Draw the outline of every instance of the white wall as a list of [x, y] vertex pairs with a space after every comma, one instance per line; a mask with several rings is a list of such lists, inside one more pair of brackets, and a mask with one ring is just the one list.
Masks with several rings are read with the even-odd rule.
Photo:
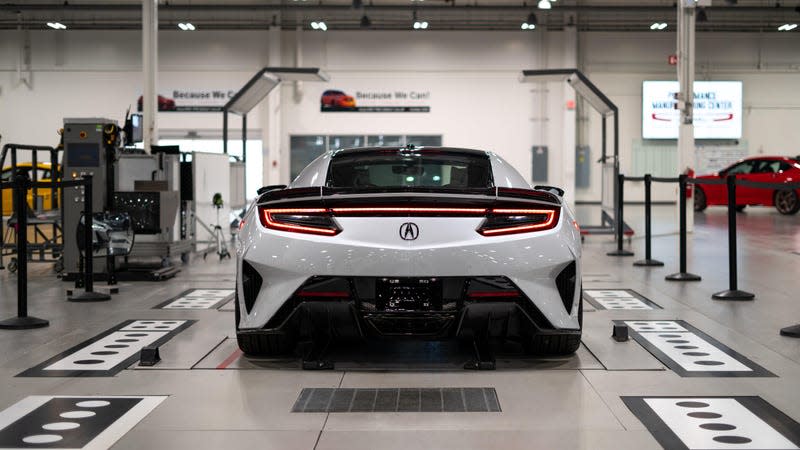
[[[762, 35], [746, 33], [702, 33], [697, 35], [696, 80], [743, 80], [743, 131], [742, 142], [747, 144], [749, 154], [761, 154], [800, 155], [800, 126], [800, 51], [800, 40], [796, 34], [773, 33]], [[633, 143], [641, 138], [641, 87], [644, 80], [676, 80], [676, 68], [667, 63], [668, 55], [675, 53], [676, 43], [675, 33], [648, 32], [644, 33], [584, 33], [579, 36], [582, 68], [589, 78], [616, 103], [620, 111], [620, 150], [621, 170], [624, 174], [631, 169]], [[591, 145], [594, 160], [600, 157], [600, 118], [595, 112], [586, 112], [586, 143]], [[599, 179], [593, 172], [591, 189], [577, 191], [578, 198], [584, 200], [599, 200]], [[674, 200], [674, 189], [656, 185], [654, 200]], [[641, 200], [643, 195], [640, 185], [626, 186], [626, 199]]]
[[[270, 167], [275, 159], [279, 166], [265, 183], [286, 182], [288, 177], [288, 135], [293, 134], [332, 134], [361, 133], [442, 134], [445, 145], [489, 148], [504, 156], [525, 176], [530, 178], [530, 146], [544, 144], [550, 146], [550, 184], [560, 184], [564, 169], [560, 155], [566, 151], [563, 122], [567, 87], [549, 84], [541, 94], [537, 85], [520, 84], [517, 79], [520, 69], [573, 66], [561, 32], [536, 32], [355, 31], [302, 32], [302, 66], [321, 66], [332, 75], [328, 84], [303, 83], [301, 100], [295, 100], [292, 85], [284, 85], [278, 110], [280, 139], [269, 141], [265, 104], [247, 118], [253, 137], [264, 139], [265, 164]], [[141, 44], [139, 32], [45, 31], [30, 32], [32, 89], [17, 83], [17, 63], [21, 39], [18, 32], [4, 31], [0, 33], [0, 132], [5, 142], [55, 145], [63, 118], [98, 116], [121, 120], [127, 106], [134, 105], [141, 91]], [[744, 138], [751, 153], [797, 154], [800, 140], [800, 43], [795, 33], [778, 34], [705, 34], [698, 36], [698, 79], [731, 79], [744, 81]], [[674, 53], [675, 33], [579, 33], [579, 66], [621, 109], [620, 147], [623, 172], [629, 169], [633, 144], [641, 135], [641, 82], [646, 79], [675, 79], [675, 68], [666, 64], [667, 55]], [[163, 31], [160, 37], [160, 87], [181, 87], [238, 88], [269, 60], [270, 34], [266, 31]], [[431, 113], [322, 114], [319, 110], [319, 95], [324, 88], [349, 88], [430, 90]], [[222, 115], [213, 113], [160, 113], [158, 119], [162, 132], [174, 136], [189, 130], [219, 135]], [[594, 112], [582, 112], [588, 120], [579, 122], [581, 142], [592, 146], [594, 161], [599, 157], [600, 141], [599, 118]], [[297, 32], [284, 31], [278, 47], [283, 65], [293, 65]], [[599, 200], [599, 171], [592, 172], [592, 188], [575, 192], [578, 200]], [[670, 191], [660, 190], [655, 199], [673, 199]], [[235, 117], [230, 123], [236, 137], [240, 124]], [[283, 150], [266, 148], [270, 142], [280, 142]], [[631, 188], [628, 198], [636, 199], [639, 194]], [[542, 98], [547, 101], [544, 111], [540, 111]]]

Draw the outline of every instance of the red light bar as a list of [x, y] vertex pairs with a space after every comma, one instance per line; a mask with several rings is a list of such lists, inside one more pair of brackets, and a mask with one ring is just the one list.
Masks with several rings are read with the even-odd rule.
[[485, 214], [486, 208], [440, 208], [418, 207], [351, 207], [349, 208], [331, 208], [335, 214], [386, 213], [406, 214], [411, 213], [436, 214], [440, 213], [453, 214]]
[[518, 225], [499, 228], [482, 228], [477, 231], [485, 236], [493, 236], [518, 233], [545, 230], [555, 227], [557, 215], [555, 210], [543, 209], [492, 209], [491, 213], [499, 215], [546, 215], [546, 220], [542, 222]]
[[350, 293], [346, 291], [321, 291], [317, 292], [311, 291], [299, 291], [296, 295], [300, 297], [317, 297], [340, 298], [350, 298]]
[[519, 297], [520, 293], [517, 291], [474, 291], [467, 294], [469, 298], [485, 298], [508, 297]]
[[277, 214], [308, 215], [326, 214], [329, 210], [322, 208], [298, 208], [270, 209], [262, 208], [262, 223], [265, 227], [278, 230], [314, 234], [332, 236], [338, 234], [340, 230], [334, 226], [330, 228], [326, 227], [318, 227], [295, 224], [286, 222], [276, 221], [273, 215]]

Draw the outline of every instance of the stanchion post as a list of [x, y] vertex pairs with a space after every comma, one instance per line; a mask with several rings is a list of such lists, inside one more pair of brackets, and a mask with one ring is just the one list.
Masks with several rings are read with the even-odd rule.
[[16, 317], [0, 321], [0, 329], [29, 329], [49, 326], [49, 321], [27, 315], [27, 261], [28, 257], [27, 246], [27, 203], [26, 196], [29, 185], [29, 181], [23, 173], [17, 172], [15, 179], [15, 212], [17, 228], [16, 238], [17, 242], [17, 306], [18, 312]]
[[724, 291], [717, 292], [712, 295], [712, 298], [718, 300], [751, 300], [756, 296], [752, 293], [744, 291], [738, 289], [737, 263], [736, 214], [736, 180], [735, 175], [728, 175], [726, 179], [727, 192], [728, 196], [728, 233], [729, 267], [729, 289]]
[[623, 212], [624, 194], [624, 184], [625, 178], [624, 174], [619, 174], [617, 180], [617, 200], [618, 206], [616, 212], [616, 233], [617, 249], [606, 254], [609, 256], [634, 256], [633, 252], [623, 249], [624, 229], [624, 216]]
[[651, 219], [651, 190], [652, 178], [651, 174], [644, 174], [645, 198], [645, 259], [636, 261], [632, 264], [635, 266], [664, 266], [663, 262], [653, 259], [652, 258], [652, 253], [651, 242], [652, 238]]
[[688, 183], [688, 176], [685, 174], [680, 174], [679, 177], [679, 272], [665, 276], [665, 280], [670, 281], [701, 281], [701, 276], [687, 272], [687, 226], [686, 207], [687, 199], [686, 194]]
[[93, 290], [93, 214], [92, 175], [83, 175], [84, 184], [84, 250], [83, 255], [84, 265], [84, 292], [78, 295], [68, 297], [68, 301], [79, 302], [91, 302], [106, 301], [111, 299], [111, 295], [95, 292]]

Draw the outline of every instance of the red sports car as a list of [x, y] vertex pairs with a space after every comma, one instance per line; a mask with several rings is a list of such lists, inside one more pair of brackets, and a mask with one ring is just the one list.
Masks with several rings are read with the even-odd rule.
[[[173, 99], [158, 95], [158, 100], [157, 111], [176, 111], [176, 105]], [[138, 111], [142, 112], [143, 106], [143, 96], [140, 96], [137, 103], [138, 107]]]
[[354, 109], [356, 105], [354, 97], [348, 95], [344, 92], [339, 90], [325, 90], [321, 97], [321, 105], [323, 109]]
[[[724, 169], [716, 174], [697, 176], [698, 179], [715, 179], [724, 178], [728, 175], [735, 175], [737, 179], [759, 182], [776, 183], [795, 183], [800, 182], [800, 157], [794, 158], [779, 156], [760, 156], [744, 159]], [[774, 206], [782, 214], [788, 215], [797, 213], [800, 208], [800, 189], [767, 189], [736, 185], [736, 197], [737, 210], [741, 211], [748, 205]], [[694, 211], [702, 211], [708, 206], [727, 204], [727, 185], [695, 185], [694, 202]]]

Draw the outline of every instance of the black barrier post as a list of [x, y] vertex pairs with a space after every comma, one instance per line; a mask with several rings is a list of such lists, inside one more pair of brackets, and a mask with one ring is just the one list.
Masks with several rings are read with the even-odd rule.
[[670, 281], [700, 281], [701, 277], [697, 275], [687, 272], [687, 242], [686, 244], [687, 233], [686, 200], [687, 182], [688, 176], [685, 174], [679, 174], [679, 254], [679, 272], [665, 276], [665, 280]]
[[606, 254], [609, 256], [634, 256], [633, 252], [623, 249], [624, 229], [624, 216], [623, 211], [624, 193], [623, 189], [625, 178], [624, 174], [619, 174], [617, 180], [617, 200], [618, 206], [616, 212], [616, 231], [617, 249]]
[[644, 174], [645, 198], [645, 259], [636, 261], [632, 264], [635, 266], [664, 266], [663, 262], [653, 259], [652, 260], [651, 238], [652, 240], [651, 225], [651, 190], [652, 178], [651, 174]]
[[49, 326], [49, 321], [28, 316], [27, 311], [27, 261], [28, 257], [27, 244], [27, 203], [26, 198], [29, 182], [24, 173], [17, 173], [15, 180], [15, 211], [17, 231], [16, 235], [17, 243], [17, 306], [18, 312], [16, 317], [0, 321], [0, 329], [29, 329]]
[[736, 180], [735, 175], [729, 175], [726, 177], [728, 196], [728, 239], [729, 261], [729, 289], [712, 294], [712, 299], [723, 300], [752, 300], [755, 296], [755, 294], [744, 291], [738, 289], [737, 264], [736, 213]]
[[93, 302], [106, 301], [111, 299], [111, 295], [95, 292], [93, 290], [93, 217], [92, 192], [93, 186], [92, 179], [92, 175], [83, 175], [83, 179], [85, 183], [84, 204], [84, 249], [83, 253], [84, 267], [84, 292], [79, 295], [68, 297], [68, 301], [79, 302]]

